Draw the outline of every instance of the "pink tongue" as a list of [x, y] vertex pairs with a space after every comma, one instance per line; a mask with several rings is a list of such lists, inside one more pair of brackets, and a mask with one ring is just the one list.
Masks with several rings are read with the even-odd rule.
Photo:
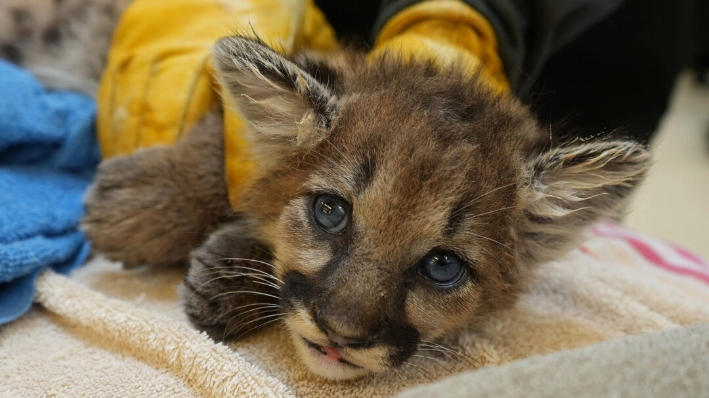
[[344, 358], [336, 348], [328, 346], [324, 347], [321, 348], [325, 351], [327, 357], [333, 360], [335, 360], [344, 359]]

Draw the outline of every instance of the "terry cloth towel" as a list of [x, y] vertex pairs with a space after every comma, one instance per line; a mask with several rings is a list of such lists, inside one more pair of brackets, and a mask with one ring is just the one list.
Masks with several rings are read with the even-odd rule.
[[72, 273], [71, 279], [45, 272], [38, 281], [37, 309], [0, 330], [0, 397], [252, 397], [257, 396], [290, 397], [413, 396], [523, 396], [531, 398], [555, 396], [684, 396], [706, 396], [709, 320], [709, 264], [672, 245], [627, 231], [609, 223], [595, 227], [590, 240], [560, 261], [544, 264], [534, 272], [515, 306], [496, 315], [478, 329], [445, 344], [456, 351], [432, 357], [425, 351], [397, 371], [346, 382], [333, 382], [314, 377], [297, 358], [282, 325], [274, 324], [236, 343], [216, 344], [190, 327], [179, 304], [178, 293], [183, 271], [166, 269], [121, 270], [120, 265], [99, 258]]
[[49, 92], [30, 74], [0, 60], [0, 324], [16, 319], [30, 308], [34, 294], [34, 281], [40, 271], [49, 267], [61, 273], [67, 273], [85, 260], [89, 251], [87, 242], [76, 228], [83, 212], [82, 198], [99, 157], [95, 135], [95, 102], [88, 97], [68, 92]]

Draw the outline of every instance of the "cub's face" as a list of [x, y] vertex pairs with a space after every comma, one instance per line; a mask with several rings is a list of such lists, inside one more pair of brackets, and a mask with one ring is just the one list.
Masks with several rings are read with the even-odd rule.
[[540, 142], [540, 131], [526, 110], [510, 97], [496, 96], [474, 80], [454, 71], [441, 71], [432, 66], [413, 63], [404, 64], [393, 57], [368, 61], [349, 55], [327, 61], [300, 60], [299, 64], [286, 60], [256, 41], [235, 37], [221, 40], [214, 51], [223, 84], [230, 89], [244, 118], [249, 124], [254, 151], [260, 160], [261, 172], [236, 210], [256, 219], [252, 233], [272, 253], [284, 320], [303, 360], [312, 371], [327, 378], [345, 379], [402, 365], [424, 344], [430, 344], [474, 325], [486, 315], [512, 302], [517, 282], [525, 267], [561, 256], [577, 241], [583, 228], [601, 217], [615, 215], [622, 202], [643, 175], [649, 158], [644, 149], [634, 144], [617, 141], [549, 148]]
[[[292, 171], [295, 183], [283, 203], [275, 222], [266, 221], [266, 232], [284, 285], [281, 292], [286, 322], [304, 359], [316, 372], [329, 377], [344, 377], [403, 364], [416, 350], [420, 341], [432, 342], [467, 325], [491, 309], [509, 301], [515, 243], [511, 227], [517, 213], [522, 175], [519, 150], [502, 138], [488, 142], [476, 136], [467, 137], [460, 133], [475, 127], [441, 108], [422, 109], [411, 93], [362, 93], [341, 99], [329, 136], [306, 153], [285, 163], [302, 167]], [[487, 133], [492, 137], [506, 133], [498, 130]], [[262, 186], [261, 192], [273, 192], [271, 187]], [[289, 165], [280, 172], [290, 173]]]

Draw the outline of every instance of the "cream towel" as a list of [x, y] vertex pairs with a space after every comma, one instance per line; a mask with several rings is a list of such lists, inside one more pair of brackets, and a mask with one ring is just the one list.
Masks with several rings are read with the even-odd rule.
[[709, 324], [693, 327], [676, 329], [612, 340], [595, 345], [517, 361], [502, 367], [493, 367], [456, 376], [437, 383], [432, 383], [401, 393], [397, 398], [419, 398], [440, 396], [443, 390], [446, 398], [516, 398], [565, 397], [582, 398], [605, 397], [656, 397], [693, 398], [709, 396], [709, 378], [705, 374], [709, 366]]
[[[75, 273], [71, 280], [48, 273], [39, 278], [37, 300], [40, 307], [0, 331], [0, 396], [117, 397], [156, 397], [311, 396], [315, 397], [390, 396], [408, 388], [467, 371], [631, 335], [709, 322], [709, 265], [669, 245], [638, 236], [608, 224], [594, 229], [596, 237], [562, 260], [537, 268], [515, 307], [495, 316], [479, 330], [448, 343], [459, 351], [446, 357], [414, 357], [411, 364], [391, 373], [338, 384], [311, 376], [295, 356], [287, 335], [279, 324], [231, 345], [232, 351], [188, 327], [176, 293], [183, 274], [174, 270], [121, 270], [119, 265], [97, 259]], [[462, 382], [481, 383], [474, 375], [483, 372], [505, 372], [504, 367], [466, 373]], [[454, 383], [440, 388], [454, 388], [460, 381]], [[602, 367], [597, 372], [615, 372]]]

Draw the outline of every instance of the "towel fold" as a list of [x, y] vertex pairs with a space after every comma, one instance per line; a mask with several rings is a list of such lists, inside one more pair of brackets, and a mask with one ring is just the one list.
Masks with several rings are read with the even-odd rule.
[[93, 99], [76, 93], [47, 91], [31, 74], [0, 60], [0, 324], [16, 319], [30, 308], [34, 294], [34, 281], [41, 270], [50, 267], [61, 273], [67, 273], [85, 260], [89, 252], [88, 244], [77, 228], [83, 211], [82, 197], [91, 180], [91, 175], [99, 159], [94, 126], [96, 109]]
[[[61, 396], [72, 397], [118, 396], [123, 397], [203, 397], [298, 396], [319, 398], [408, 396], [521, 396], [536, 397], [563, 396], [703, 396], [707, 386], [703, 373], [709, 348], [706, 337], [709, 332], [709, 264], [676, 246], [607, 224], [592, 228], [592, 239], [560, 261], [543, 264], [531, 274], [516, 304], [454, 340], [442, 342], [452, 350], [438, 356], [423, 350], [396, 371], [344, 382], [328, 381], [313, 375], [298, 358], [284, 325], [275, 323], [227, 347], [214, 343], [190, 327], [178, 299], [178, 288], [184, 276], [183, 269], [124, 269], [99, 257], [67, 278], [47, 272], [39, 278], [36, 302], [45, 310], [35, 311], [0, 330], [0, 397], [5, 386], [11, 397]], [[407, 392], [408, 388], [448, 378], [438, 384]]]

